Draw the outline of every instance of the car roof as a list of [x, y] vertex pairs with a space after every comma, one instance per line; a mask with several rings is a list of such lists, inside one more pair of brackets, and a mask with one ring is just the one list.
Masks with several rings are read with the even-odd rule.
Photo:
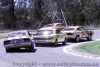
[[55, 24], [63, 24], [61, 23], [52, 23]]
[[41, 30], [58, 30], [54, 28], [41, 28], [43, 29], [38, 29]]
[[[61, 24], [63, 23], [54, 23], [50, 24], [46, 24], [48, 25], [52, 25]], [[46, 26], [46, 25], [45, 24], [45, 26]]]
[[66, 28], [78, 28], [83, 26], [69, 26]]

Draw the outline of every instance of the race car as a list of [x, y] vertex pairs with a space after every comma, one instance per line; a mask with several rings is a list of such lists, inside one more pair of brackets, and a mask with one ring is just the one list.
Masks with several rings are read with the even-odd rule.
[[92, 31], [85, 30], [82, 26], [69, 26], [68, 28], [65, 28], [62, 30], [62, 34], [63, 33], [67, 35], [67, 39], [73, 39], [77, 42], [80, 42], [78, 41], [82, 38], [87, 38], [87, 40], [91, 41], [92, 40], [92, 36], [94, 32]]
[[52, 46], [57, 46], [59, 42], [63, 44], [63, 45], [67, 45], [66, 44], [67, 39], [66, 41], [66, 35], [65, 35], [62, 33], [61, 33], [60, 29], [52, 29], [44, 28], [42, 29], [37, 31], [37, 33], [33, 36], [36, 47], [37, 46], [44, 44], [52, 44]]
[[50, 28], [61, 29], [62, 31], [62, 29], [67, 27], [67, 26], [61, 23], [52, 23], [54, 24], [50, 24], [43, 26], [45, 27], [39, 28], [41, 29], [46, 28]]
[[23, 48], [25, 48], [29, 51], [33, 51], [34, 50], [34, 46], [33, 43], [32, 38], [28, 31], [24, 30], [19, 30], [21, 31], [14, 31], [8, 34], [8, 38], [4, 41], [4, 46], [7, 52], [10, 50], [18, 49]]

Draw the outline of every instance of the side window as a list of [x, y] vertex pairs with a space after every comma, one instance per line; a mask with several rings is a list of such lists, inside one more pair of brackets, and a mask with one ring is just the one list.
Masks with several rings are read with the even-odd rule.
[[78, 31], [82, 31], [81, 28], [77, 28]]
[[62, 26], [66, 26], [63, 24], [57, 24], [58, 27]]
[[81, 28], [83, 32], [85, 30], [82, 26]]
[[83, 31], [86, 30], [82, 27], [76, 29], [79, 31]]
[[64, 24], [62, 24], [62, 26], [67, 26]]
[[60, 27], [61, 25], [62, 24], [57, 24], [57, 27]]
[[56, 34], [59, 34], [60, 32], [60, 30], [56, 30]]

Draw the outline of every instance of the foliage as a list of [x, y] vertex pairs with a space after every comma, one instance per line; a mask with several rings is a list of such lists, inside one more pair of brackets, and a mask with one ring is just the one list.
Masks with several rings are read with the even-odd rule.
[[80, 52], [91, 54], [98, 55], [100, 55], [100, 51], [99, 53], [100, 49], [100, 44], [99, 46], [100, 42], [100, 41], [96, 42], [83, 44], [74, 48], [75, 49]]
[[[59, 22], [63, 22], [61, 21], [57, 21], [58, 19], [58, 17], [63, 20], [64, 20], [61, 14], [60, 8], [61, 9], [62, 9], [64, 13], [65, 18], [68, 25], [83, 25], [81, 26], [88, 25], [94, 25], [96, 28], [99, 24], [100, 26], [100, 1], [94, 0], [80, 0], [80, 2], [77, 0], [15, 0], [17, 1], [13, 0], [0, 0], [0, 29], [4, 28], [7, 29], [36, 29], [40, 24], [43, 19], [44, 19], [43, 24], [42, 22], [42, 26], [49, 23]], [[55, 12], [57, 16], [56, 17], [54, 16]], [[48, 15], [45, 19], [43, 18], [47, 15]]]

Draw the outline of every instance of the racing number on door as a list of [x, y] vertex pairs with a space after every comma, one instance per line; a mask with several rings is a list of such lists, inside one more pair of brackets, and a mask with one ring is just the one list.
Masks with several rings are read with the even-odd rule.
[[60, 36], [61, 42], [63, 39], [63, 35]]
[[61, 39], [63, 39], [63, 35], [61, 35]]

